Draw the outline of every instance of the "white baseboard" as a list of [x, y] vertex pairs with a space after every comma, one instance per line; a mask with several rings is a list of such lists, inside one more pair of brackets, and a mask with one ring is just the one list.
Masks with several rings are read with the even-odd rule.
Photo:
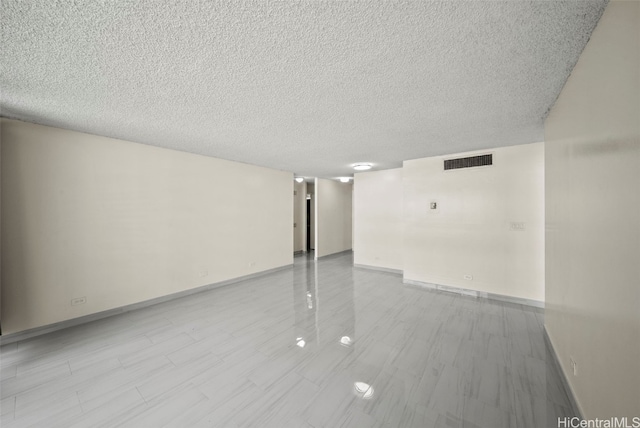
[[220, 287], [261, 276], [278, 271], [292, 268], [294, 264], [291, 264], [247, 275], [194, 288], [132, 304], [95, 313], [47, 325], [0, 336], [0, 345], [12, 343], [78, 325], [143, 308], [194, 294], [211, 290]]
[[404, 279], [403, 283], [439, 291], [443, 291], [468, 296], [479, 298], [483, 298], [505, 302], [540, 308], [544, 308], [546, 304], [542, 301], [498, 294], [481, 291], [462, 288], [429, 283], [414, 280]]
[[545, 325], [543, 328], [544, 336], [545, 341], [553, 357], [553, 362], [560, 376], [562, 384], [569, 399], [573, 411], [580, 419], [584, 420], [584, 413], [581, 407], [576, 399], [572, 389], [568, 381], [567, 375], [563, 369], [559, 358], [552, 341], [549, 335]]
[[403, 274], [403, 270], [399, 269], [395, 269], [382, 267], [367, 265], [354, 263], [353, 267], [358, 268], [372, 270], [386, 272], [401, 275]]
[[326, 255], [318, 257], [316, 257], [316, 260], [321, 259], [331, 258], [336, 257], [342, 256], [348, 253], [352, 253], [353, 251], [352, 249], [348, 249], [342, 251]]

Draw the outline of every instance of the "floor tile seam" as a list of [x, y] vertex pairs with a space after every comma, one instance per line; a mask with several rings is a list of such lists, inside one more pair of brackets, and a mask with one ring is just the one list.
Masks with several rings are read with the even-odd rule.
[[[19, 403], [25, 406], [29, 406], [39, 400], [33, 398], [29, 399], [28, 395], [35, 392], [40, 389], [47, 389], [46, 385], [44, 386], [35, 388], [31, 390], [19, 393], [15, 395], [16, 403], [15, 401], [16, 408]], [[70, 397], [74, 395], [77, 395], [78, 391], [75, 387], [77, 385], [68, 385], [63, 389], [56, 389], [55, 399], [66, 399], [63, 397]], [[22, 404], [21, 398], [23, 400], [27, 400], [25, 404]]]
[[[301, 373], [298, 368], [294, 368], [293, 371], [295, 373], [309, 382], [318, 388], [319, 389], [319, 393], [323, 386], [326, 386], [326, 382], [323, 382], [317, 383], [313, 380], [309, 378], [304, 374], [306, 373]], [[325, 379], [324, 377], [320, 377], [320, 379]]]
[[[64, 382], [70, 381], [68, 385], [64, 385], [62, 389], [58, 389], [57, 392], [59, 394], [62, 392], [73, 392], [77, 394], [81, 391], [83, 387], [95, 381], [95, 377], [104, 377], [110, 374], [105, 372], [106, 373], [101, 373], [96, 376], [91, 378], [87, 378], [79, 382], [73, 383], [73, 374], [67, 378], [65, 378]], [[28, 391], [22, 392], [16, 395], [16, 401], [22, 395], [33, 393], [37, 390], [43, 388], [45, 389], [49, 386], [46, 384], [42, 384]], [[61, 380], [59, 379], [55, 379], [52, 381], [58, 382]]]
[[[262, 396], [258, 399], [264, 401], [264, 403], [258, 403], [265, 407], [268, 412], [272, 412], [275, 408], [276, 409], [278, 405], [281, 401], [282, 397], [273, 396], [267, 395]], [[255, 414], [250, 417], [251, 418], [255, 418]], [[258, 386], [254, 384], [254, 386], [258, 387], [259, 388]]]
[[225, 363], [232, 363], [235, 361], [233, 358], [236, 352], [244, 349], [250, 351], [255, 355], [259, 355], [267, 359], [269, 358], [268, 356], [256, 348], [252, 346], [243, 345], [238, 347], [235, 347], [223, 353], [213, 353], [216, 357], [221, 359]]
[[[81, 402], [77, 393], [77, 391], [70, 391], [68, 392], [73, 392], [67, 396], [65, 396], [61, 398], [59, 396], [55, 397], [61, 401], [66, 401], [66, 400], [71, 398], [75, 398], [75, 402], [72, 406], [80, 406], [81, 408]], [[27, 404], [25, 404], [25, 407], [29, 408], [30, 407], [39, 406], [39, 404], [32, 401]], [[16, 395], [16, 399], [14, 413], [18, 413], [18, 398]], [[46, 405], [51, 405], [50, 401], [49, 403], [46, 403]], [[25, 416], [27, 416], [31, 413], [27, 413], [27, 415]]]
[[[136, 417], [147, 411], [149, 409], [146, 409], [128, 416], [125, 420], [120, 422], [117, 426], [120, 427], [127, 426], [131, 426], [126, 424], [127, 422]], [[97, 425], [96, 428], [113, 428], [113, 421], [114, 417], [108, 418], [106, 422], [103, 422]], [[126, 411], [127, 413], [133, 410], [138, 406], [134, 406]], [[146, 403], [142, 403], [138, 405], [140, 406], [148, 407]], [[121, 415], [116, 415], [114, 416], [119, 417]], [[73, 426], [78, 427], [78, 424]], [[81, 424], [79, 427], [83, 427]]]
[[[148, 359], [153, 358], [160, 356], [168, 357], [167, 355], [179, 350], [183, 348], [172, 350], [174, 349], [163, 349], [157, 348], [161, 350], [161, 353], [154, 353], [152, 348], [160, 344], [153, 344], [151, 346], [137, 350], [133, 354], [125, 355], [120, 355], [117, 357], [123, 367], [126, 368], [139, 364], [144, 361]], [[122, 361], [122, 357], [126, 359], [131, 357], [133, 362], [128, 364]], [[192, 344], [196, 341], [193, 339], [191, 339], [195, 341], [181, 346], [184, 347]], [[161, 344], [169, 341], [160, 342]], [[151, 357], [147, 355], [145, 354], [151, 354]]]
[[[200, 395], [200, 401], [206, 400], [209, 401], [211, 400], [195, 385], [189, 381], [185, 381], [158, 395], [148, 398], [142, 396], [143, 399], [150, 409], [155, 408], [175, 398], [176, 392], [182, 394], [191, 392], [195, 392]], [[137, 386], [136, 389], [141, 396], [143, 394], [142, 393]]]
[[[39, 383], [35, 385], [24, 390], [22, 390], [14, 394], [6, 396], [0, 396], [0, 399], [4, 399], [9, 397], [12, 396], [16, 396], [16, 397], [21, 394], [32, 391], [35, 389], [43, 387], [50, 383], [56, 382], [57, 381], [61, 378], [63, 378], [71, 376], [71, 374], [66, 374], [64, 375], [57, 375], [43, 383]], [[0, 395], [4, 389], [3, 387], [1, 390], [0, 388]]]
[[[479, 399], [476, 401], [480, 401], [484, 408], [486, 406], [494, 407], [494, 409], [506, 415], [511, 415], [513, 418], [513, 420], [516, 420], [516, 416], [515, 412], [507, 411], [504, 410], [498, 407], [486, 403]], [[464, 399], [463, 403], [462, 412], [463, 415], [465, 414], [466, 404], [469, 399], [470, 398], [465, 396]], [[465, 420], [473, 424], [474, 422], [466, 419], [463, 417], [463, 423]], [[477, 426], [475, 424], [471, 426]], [[484, 415], [484, 410], [483, 413]], [[516, 425], [519, 426], [521, 425]]]
[[0, 363], [4, 355], [9, 355], [7, 354], [18, 352], [17, 342], [14, 342], [10, 343], [0, 344]]
[[[207, 382], [215, 378], [220, 375], [219, 370], [224, 364], [223, 360], [219, 360], [216, 364], [212, 366], [202, 367], [202, 370], [187, 378], [186, 381], [190, 382], [192, 385], [197, 386]], [[178, 366], [177, 369], [186, 371], [190, 369], [189, 365], [185, 366]], [[205, 359], [203, 357], [199, 359]]]
[[41, 356], [36, 357], [25, 361], [16, 362], [16, 376], [28, 376], [30, 371], [36, 371], [40, 369], [49, 364], [57, 364], [62, 365], [63, 361], [68, 361], [68, 355], [61, 355], [60, 358], [56, 358], [48, 361], [44, 361], [40, 364], [30, 367], [23, 369], [27, 373], [20, 373], [21, 365], [29, 363], [34, 361], [41, 357]]
[[[16, 401], [16, 396], [9, 396], [2, 400], [3, 401], [7, 398], [13, 398], [11, 406], [12, 406], [12, 409], [7, 413], [12, 415], [12, 420], [15, 420]], [[5, 416], [4, 414], [3, 416]]]
[[[95, 413], [98, 413], [102, 411], [104, 406], [116, 400], [118, 398], [113, 398], [106, 403], [102, 406], [95, 407], [91, 409], [86, 410], [81, 406], [83, 411], [81, 416], [84, 417], [71, 426], [79, 426], [78, 424], [84, 421], [86, 417], [91, 415]], [[136, 391], [142, 403], [135, 404], [131, 403], [127, 404], [124, 408], [118, 409], [120, 413], [121, 412], [126, 412], [131, 410], [137, 406], [142, 405], [146, 405], [144, 398], [140, 396], [140, 394]], [[130, 389], [125, 392], [133, 391], [136, 389]], [[85, 426], [87, 424], [81, 424]]]
[[[137, 388], [137, 380], [132, 380], [128, 378], [122, 378], [120, 382], [116, 383], [114, 387], [113, 383], [108, 390], [102, 390], [101, 393], [103, 394], [108, 393], [112, 393], [118, 390], [127, 390], [133, 388]], [[91, 398], [86, 399], [85, 402], [88, 402], [95, 399], [101, 395], [99, 393], [95, 396], [90, 396]], [[78, 394], [82, 394], [81, 393], [86, 390], [78, 390]], [[152, 373], [158, 370], [160, 369], [155, 369]]]
[[[134, 364], [124, 365], [122, 362], [121, 357], [117, 357], [118, 360], [123, 370], [128, 371], [132, 370], [132, 367], [135, 367], [139, 365], [144, 361], [147, 359], [133, 363]], [[151, 358], [152, 359], [159, 358], [157, 359], [162, 359], [166, 360], [165, 364], [170, 364], [175, 367], [177, 367], [172, 361], [168, 359], [166, 355], [162, 354], [164, 355], [158, 355]], [[157, 371], [158, 368], [153, 369]]]
[[[15, 379], [17, 372], [15, 364], [10, 366], [6, 366], [5, 368], [0, 368], [0, 377], [4, 376], [0, 382], [0, 388], [2, 382], [8, 381], [12, 379]], [[10, 369], [12, 374], [6, 374], [9, 373]]]

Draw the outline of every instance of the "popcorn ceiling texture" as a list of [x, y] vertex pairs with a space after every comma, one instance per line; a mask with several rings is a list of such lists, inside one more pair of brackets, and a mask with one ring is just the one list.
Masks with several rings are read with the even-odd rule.
[[0, 115], [6, 117], [290, 171], [303, 175], [327, 177], [353, 174], [349, 164], [359, 161], [375, 162], [377, 169], [399, 167], [403, 160], [487, 148], [543, 141], [543, 121], [563, 86], [606, 5], [606, 0], [430, 2], [410, 1], [215, 1], [44, 1], [2, 0], [0, 14], [2, 27]]

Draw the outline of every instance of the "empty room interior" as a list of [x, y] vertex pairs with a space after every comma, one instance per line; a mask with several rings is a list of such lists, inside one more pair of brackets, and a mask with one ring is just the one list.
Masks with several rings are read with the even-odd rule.
[[271, 1], [115, 2], [3, 0], [0, 4], [2, 47], [0, 54], [0, 280], [0, 426], [9, 427], [450, 427], [640, 427], [640, 1]]

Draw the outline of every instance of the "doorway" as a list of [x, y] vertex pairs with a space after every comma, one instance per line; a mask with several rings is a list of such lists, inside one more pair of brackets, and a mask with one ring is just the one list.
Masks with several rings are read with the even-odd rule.
[[306, 251], [309, 252], [311, 251], [311, 200], [309, 196], [307, 196], [306, 203]]

